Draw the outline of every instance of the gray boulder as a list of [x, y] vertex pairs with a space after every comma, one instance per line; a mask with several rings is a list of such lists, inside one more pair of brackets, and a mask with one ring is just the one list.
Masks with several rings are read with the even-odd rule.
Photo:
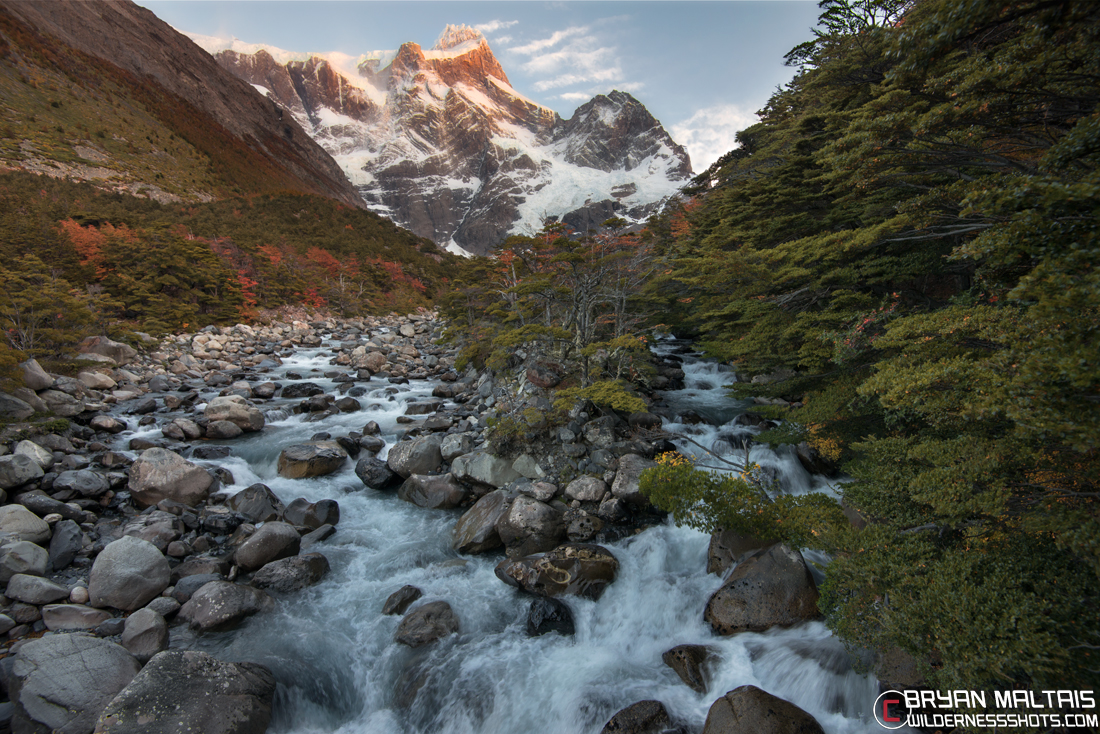
[[256, 483], [229, 497], [224, 504], [234, 511], [242, 515], [252, 523], [266, 522], [280, 518], [285, 508], [281, 501], [270, 488], [261, 483]]
[[231, 564], [228, 559], [205, 556], [193, 556], [175, 567], [172, 572], [172, 581], [176, 583], [188, 576], [204, 574], [217, 574], [223, 577], [230, 572]]
[[69, 604], [51, 604], [43, 606], [41, 613], [44, 624], [50, 631], [68, 630], [93, 630], [113, 616], [105, 610], [96, 609], [80, 604]]
[[660, 734], [673, 731], [672, 722], [663, 704], [655, 700], [645, 700], [633, 704], [614, 714], [601, 731], [601, 734]]
[[47, 373], [36, 360], [32, 358], [20, 363], [18, 367], [22, 368], [24, 385], [31, 390], [38, 391], [49, 389], [54, 385], [55, 379]]
[[91, 605], [97, 607], [111, 607], [128, 611], [138, 609], [163, 592], [169, 585], [171, 573], [168, 561], [155, 546], [147, 541], [132, 537], [125, 536], [108, 544], [96, 558], [90, 574], [88, 588]]
[[15, 421], [20, 421], [31, 417], [35, 412], [35, 408], [25, 401], [6, 393], [0, 392], [0, 419]]
[[751, 685], [745, 685], [728, 692], [711, 705], [702, 734], [823, 734], [823, 729], [813, 716], [795, 705]]
[[92, 429], [109, 433], [116, 434], [120, 433], [128, 428], [125, 422], [109, 416], [103, 415], [97, 415], [90, 421], [89, 425]]
[[77, 373], [77, 378], [85, 387], [95, 390], [112, 390], [117, 387], [117, 382], [107, 375], [100, 372], [89, 370], [85, 370]]
[[441, 476], [427, 476], [416, 474], [410, 475], [398, 489], [398, 498], [424, 508], [447, 509], [457, 507], [465, 501], [469, 494], [468, 490], [455, 479], [452, 474], [448, 473]]
[[97, 354], [110, 358], [120, 366], [127, 364], [137, 356], [136, 350], [126, 344], [115, 341], [105, 336], [91, 336], [83, 340], [78, 347], [80, 354]]
[[290, 557], [268, 563], [253, 575], [251, 584], [256, 587], [286, 593], [298, 591], [319, 582], [330, 570], [329, 562], [323, 554], [314, 552]]
[[711, 535], [708, 551], [707, 572], [723, 576], [729, 568], [744, 558], [761, 549], [770, 546], [773, 542], [756, 537], [742, 534], [732, 530], [719, 530]]
[[542, 480], [516, 486], [518, 491], [537, 500], [548, 503], [554, 498], [557, 493], [558, 489], [555, 484], [543, 481]]
[[274, 676], [259, 664], [222, 662], [202, 651], [164, 651], [155, 656], [130, 683], [103, 711], [95, 730], [97, 734], [176, 734], [183, 732], [210, 734], [264, 734], [269, 725], [276, 684]]
[[452, 473], [461, 481], [497, 488], [502, 487], [522, 477], [512, 466], [513, 462], [482, 451], [478, 451], [455, 458], [452, 464]]
[[53, 452], [29, 440], [23, 440], [18, 442], [13, 452], [14, 455], [24, 455], [29, 457], [35, 461], [44, 470], [48, 469], [54, 462]]
[[702, 645], [679, 645], [663, 653], [662, 658], [663, 662], [674, 670], [682, 681], [698, 693], [705, 693], [708, 685], [708, 673], [707, 666], [712, 654], [711, 650], [707, 647]]
[[588, 513], [578, 508], [571, 507], [564, 514], [564, 520], [566, 524], [566, 536], [570, 542], [587, 542], [594, 538], [604, 527], [604, 523], [598, 515]]
[[395, 637], [397, 642], [414, 648], [430, 643], [459, 631], [459, 621], [447, 601], [437, 601], [422, 605], [405, 616], [399, 625]]
[[10, 599], [38, 606], [55, 602], [69, 597], [69, 589], [41, 577], [24, 574], [17, 574], [12, 576], [6, 588], [5, 595]]
[[523, 454], [512, 462], [512, 468], [519, 474], [524, 477], [534, 480], [538, 480], [547, 476], [546, 471], [541, 467], [536, 459], [529, 454]]
[[597, 510], [597, 516], [602, 520], [611, 524], [625, 524], [629, 522], [631, 517], [630, 508], [624, 500], [611, 495], [601, 502]]
[[58, 514], [67, 520], [82, 521], [84, 517], [83, 511], [78, 508], [54, 499], [37, 490], [21, 494], [17, 501], [38, 516], [43, 518], [50, 514]]
[[149, 541], [161, 552], [165, 552], [169, 544], [181, 537], [184, 526], [177, 516], [161, 510], [147, 511], [132, 518], [123, 528], [122, 535]]
[[237, 549], [234, 560], [242, 570], [247, 572], [254, 571], [273, 561], [296, 555], [300, 549], [301, 539], [296, 529], [291, 525], [284, 522], [267, 522]]
[[411, 585], [406, 585], [389, 596], [384, 604], [381, 614], [388, 615], [403, 614], [412, 603], [422, 597], [423, 593], [419, 588]]
[[131, 464], [128, 487], [134, 503], [143, 508], [156, 504], [165, 499], [193, 506], [206, 499], [213, 481], [212, 475], [203, 468], [166, 449], [158, 448], [148, 448]]
[[414, 415], [427, 415], [435, 412], [441, 409], [443, 405], [443, 400], [422, 400], [424, 401], [411, 402], [406, 405], [405, 415], [413, 416]]
[[[26, 541], [36, 544], [41, 544], [49, 540], [51, 536], [51, 529], [46, 522], [22, 505], [13, 504], [0, 507], [0, 532], [13, 539]], [[27, 457], [18, 457], [28, 462], [37, 469], [42, 470]]]
[[262, 430], [265, 424], [264, 414], [252, 403], [239, 395], [226, 395], [213, 398], [206, 406], [204, 414], [211, 423], [221, 421], [232, 423], [245, 432], [253, 432]]
[[0, 583], [7, 584], [15, 574], [28, 574], [38, 576], [44, 576], [50, 564], [50, 553], [43, 548], [28, 541], [17, 541], [4, 545], [0, 551]]
[[574, 595], [597, 600], [616, 577], [619, 565], [617, 560], [606, 548], [591, 544], [565, 544], [547, 553], [530, 556], [516, 560], [504, 560], [496, 567], [495, 572], [500, 579], [511, 585], [538, 596], [551, 597]]
[[0, 456], [0, 489], [7, 490], [19, 487], [44, 476], [43, 468], [32, 458], [24, 454], [13, 454], [5, 456]]
[[122, 646], [132, 654], [140, 662], [144, 664], [154, 656], [168, 647], [169, 641], [169, 632], [167, 624], [163, 616], [149, 608], [144, 608], [136, 611], [126, 618], [121, 639]]
[[52, 635], [28, 642], [21, 648], [12, 665], [9, 692], [15, 707], [11, 729], [17, 732], [59, 732], [63, 734], [88, 734], [93, 731], [97, 718], [110, 701], [127, 686], [140, 669], [138, 661], [119, 645], [90, 635], [76, 633]]
[[540, 597], [533, 600], [529, 608], [526, 629], [528, 636], [533, 637], [555, 632], [569, 637], [575, 633], [575, 625], [571, 610], [565, 603], [557, 599]]
[[212, 440], [226, 440], [235, 438], [243, 434], [243, 430], [237, 425], [229, 421], [220, 420], [209, 422], [206, 427], [205, 438]]
[[444, 461], [451, 461], [458, 457], [471, 452], [474, 446], [473, 438], [469, 434], [455, 433], [444, 437], [441, 444], [441, 451]]
[[50, 412], [62, 417], [72, 417], [77, 415], [85, 410], [85, 404], [83, 399], [72, 396], [64, 392], [52, 389], [41, 392], [39, 396], [46, 405]]
[[359, 460], [355, 468], [355, 473], [366, 486], [375, 489], [385, 489], [395, 485], [400, 476], [390, 469], [386, 461], [373, 457], [366, 457]]
[[224, 576], [218, 573], [203, 573], [183, 577], [173, 586], [171, 598], [180, 605], [185, 604], [191, 597], [194, 593], [211, 581], [219, 581], [224, 580]]
[[615, 419], [610, 416], [599, 417], [586, 423], [582, 427], [582, 432], [587, 442], [598, 448], [608, 448], [615, 440], [615, 435], [614, 431]]
[[306, 478], [330, 474], [340, 469], [348, 458], [346, 450], [334, 441], [317, 441], [291, 445], [282, 450], [278, 459], [278, 475], [288, 478]]
[[387, 465], [394, 472], [404, 478], [408, 477], [413, 474], [428, 474], [439, 469], [443, 461], [441, 451], [442, 436], [433, 434], [408, 441], [401, 441], [391, 448], [387, 457]]
[[246, 618], [259, 612], [268, 610], [274, 607], [274, 600], [262, 590], [228, 581], [211, 581], [197, 590], [181, 608], [178, 614], [193, 629], [204, 632], [226, 630], [237, 626]]
[[316, 544], [325, 541], [336, 532], [336, 528], [332, 525], [326, 524], [301, 536], [301, 544], [300, 548], [302, 551], [307, 550]]
[[787, 626], [820, 616], [817, 607], [818, 593], [814, 580], [800, 552], [784, 544], [778, 544], [756, 553], [737, 565], [724, 584], [708, 601], [704, 616], [718, 635], [728, 635], [743, 631], [762, 631], [776, 625]]
[[499, 547], [503, 544], [496, 526], [507, 514], [515, 496], [503, 490], [494, 490], [481, 498], [458, 520], [453, 531], [452, 547], [460, 553], [471, 554], [483, 553]]
[[643, 471], [656, 466], [656, 462], [635, 454], [625, 454], [619, 458], [619, 463], [616, 475], [611, 487], [611, 492], [613, 496], [622, 500], [637, 509], [643, 509], [649, 505], [649, 500], [640, 492], [640, 477]]
[[96, 471], [86, 470], [71, 470], [62, 472], [55, 478], [53, 487], [55, 491], [63, 491], [67, 490], [74, 491], [85, 497], [98, 497], [110, 489], [110, 484], [105, 476]]
[[283, 514], [284, 520], [290, 524], [315, 530], [325, 525], [338, 525], [340, 518], [340, 512], [339, 505], [335, 500], [327, 499], [312, 503], [303, 498], [298, 498], [287, 505]]
[[565, 536], [565, 526], [562, 513], [554, 507], [522, 494], [514, 499], [507, 513], [502, 516], [496, 527], [499, 537], [504, 544], [509, 558], [516, 558], [552, 549], [558, 545]]
[[156, 612], [166, 619], [170, 619], [176, 615], [181, 607], [181, 604], [172, 597], [161, 596], [153, 600], [146, 605], [145, 609], [150, 609]]
[[367, 369], [371, 374], [375, 374], [385, 369], [387, 365], [387, 361], [385, 355], [380, 352], [374, 351], [368, 352], [364, 351], [364, 353], [357, 355], [353, 358], [352, 367]]
[[565, 496], [572, 500], [577, 500], [583, 502], [597, 502], [601, 501], [607, 489], [607, 485], [600, 479], [592, 476], [582, 476], [570, 482], [566, 487], [564, 491]]

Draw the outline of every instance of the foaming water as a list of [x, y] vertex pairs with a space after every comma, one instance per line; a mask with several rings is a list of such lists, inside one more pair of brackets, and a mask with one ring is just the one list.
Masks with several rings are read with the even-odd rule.
[[[787, 494], [802, 494], [813, 491], [836, 495], [833, 485], [826, 477], [812, 475], [803, 468], [791, 446], [773, 448], [752, 441], [758, 429], [735, 423], [736, 418], [754, 407], [752, 400], [734, 400], [728, 396], [728, 387], [737, 381], [736, 374], [725, 366], [687, 353], [676, 355], [684, 359], [681, 368], [685, 373], [683, 390], [664, 392], [662, 396], [666, 404], [678, 414], [690, 410], [708, 419], [709, 423], [686, 424], [663, 418], [663, 429], [686, 440], [673, 441], [681, 452], [693, 456], [698, 466], [726, 472], [750, 462], [760, 466], [766, 479], [777, 482], [779, 490]], [[681, 352], [676, 342], [662, 341], [654, 350], [659, 354]]]
[[[336, 474], [301, 481], [279, 478], [274, 467], [280, 449], [325, 430], [335, 436], [377, 420], [389, 447], [394, 443], [407, 402], [430, 395], [433, 383], [415, 381], [407, 387], [368, 382], [362, 410], [312, 423], [289, 413], [258, 434], [228, 441], [234, 456], [213, 462], [233, 472], [232, 493], [258, 481], [269, 485], [282, 500], [335, 498], [340, 504], [341, 518], [336, 535], [314, 548], [328, 557], [332, 571], [320, 584], [280, 598], [276, 610], [252, 618], [234, 632], [192, 637], [173, 629], [173, 645], [208, 650], [226, 659], [258, 661], [271, 669], [279, 681], [272, 732], [290, 734], [597, 734], [614, 712], [641, 699], [660, 699], [675, 719], [700, 732], [712, 701], [739, 685], [752, 684], [791, 701], [814, 715], [829, 734], [877, 730], [870, 714], [878, 683], [854, 673], [840, 643], [818, 621], [765, 633], [716, 637], [703, 619], [703, 608], [722, 580], [706, 573], [707, 534], [662, 524], [607, 546], [620, 562], [619, 576], [598, 601], [566, 598], [575, 618], [576, 636], [526, 637], [526, 615], [532, 599], [500, 581], [493, 573], [501, 555], [460, 557], [451, 547], [451, 531], [461, 512], [423, 509], [362, 486], [350, 461]], [[424, 601], [446, 600], [460, 619], [460, 633], [415, 651], [393, 641], [400, 617], [380, 614], [385, 598], [407, 583], [421, 588]], [[661, 659], [663, 651], [687, 643], [707, 645], [715, 652], [708, 691], [699, 695], [683, 683]], [[740, 413], [745, 406], [730, 407], [722, 388], [734, 375], [688, 359], [689, 402], [725, 401], [715, 412]], [[271, 376], [285, 384], [288, 370], [331, 391], [336, 384], [323, 377], [329, 356], [315, 350], [298, 353]], [[806, 492], [817, 485], [808, 477], [788, 479], [796, 471], [782, 455], [771, 459], [754, 449], [753, 460], [771, 462], [790, 486]], [[682, 427], [701, 431], [699, 442], [715, 441], [726, 426]], [[297, 401], [273, 401], [264, 408], [284, 409]]]

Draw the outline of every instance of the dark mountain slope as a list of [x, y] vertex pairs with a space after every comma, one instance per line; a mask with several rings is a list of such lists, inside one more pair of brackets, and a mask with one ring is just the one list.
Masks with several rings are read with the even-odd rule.
[[0, 2], [0, 90], [5, 98], [0, 156], [8, 165], [73, 178], [99, 181], [102, 185], [165, 199], [199, 200], [233, 194], [286, 190], [325, 195], [357, 207], [363, 203], [334, 161], [278, 106], [223, 69], [201, 49], [146, 10], [129, 2]]

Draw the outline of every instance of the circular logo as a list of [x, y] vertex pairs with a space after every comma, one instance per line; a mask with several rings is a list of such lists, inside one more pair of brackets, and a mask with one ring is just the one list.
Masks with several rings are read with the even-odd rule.
[[874, 717], [878, 724], [886, 729], [898, 729], [906, 725], [908, 709], [905, 705], [905, 699], [903, 693], [893, 690], [889, 690], [879, 695], [874, 706]]

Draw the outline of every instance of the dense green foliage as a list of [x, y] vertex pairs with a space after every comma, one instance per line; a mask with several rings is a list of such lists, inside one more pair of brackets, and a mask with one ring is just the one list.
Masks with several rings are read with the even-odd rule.
[[651, 272], [650, 250], [636, 235], [623, 233], [623, 220], [609, 220], [597, 231], [579, 234], [568, 232], [563, 224], [551, 223], [536, 237], [510, 237], [493, 258], [474, 258], [456, 273], [451, 292], [441, 302], [443, 313], [450, 319], [449, 336], [465, 345], [462, 358], [497, 368], [506, 364], [517, 348], [523, 346], [570, 363], [585, 389], [574, 397], [593, 400], [600, 405], [644, 409], [643, 400], [630, 394], [622, 381], [641, 382], [646, 378], [648, 346], [641, 332], [645, 319], [637, 293]]
[[349, 316], [426, 307], [447, 281], [447, 268], [456, 258], [376, 215], [316, 196], [289, 193], [264, 195], [193, 205], [166, 205], [126, 195], [106, 193], [88, 185], [14, 173], [0, 176], [0, 272], [5, 294], [0, 310], [6, 341], [0, 349], [17, 351], [2, 358], [6, 364], [19, 354], [55, 358], [88, 333], [119, 333], [127, 328], [158, 332], [249, 319], [261, 308], [303, 304]]
[[[1100, 237], [1100, 6], [1090, 2], [825, 2], [819, 35], [787, 57], [800, 68], [794, 80], [771, 98], [758, 123], [739, 134], [739, 146], [694, 181], [687, 199], [650, 226], [653, 248], [669, 262], [668, 273], [652, 283], [652, 297], [664, 303], [669, 324], [697, 332], [711, 353], [752, 374], [784, 367], [798, 371], [794, 378], [745, 391], [801, 399], [806, 405], [785, 415], [803, 427], [780, 432], [834, 454], [857, 481], [844, 487], [844, 500], [872, 523], [857, 533], [834, 511], [826, 528], [780, 506], [769, 508], [774, 536], [833, 552], [821, 603], [830, 626], [854, 646], [901, 647], [943, 688], [1068, 685], [1097, 679], [1100, 638]], [[735, 523], [754, 508], [740, 488], [685, 470], [664, 468], [649, 483], [668, 508], [700, 511], [703, 524]]]

